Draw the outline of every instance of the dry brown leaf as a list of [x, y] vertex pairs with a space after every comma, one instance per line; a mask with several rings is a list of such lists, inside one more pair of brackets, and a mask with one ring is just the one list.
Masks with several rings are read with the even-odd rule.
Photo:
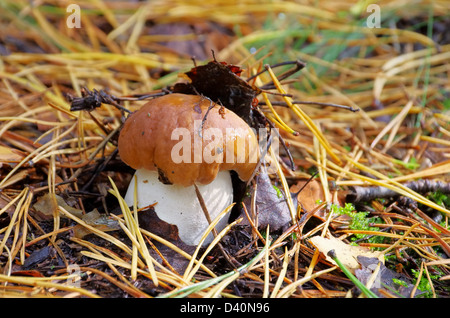
[[318, 180], [299, 180], [298, 182], [290, 187], [290, 192], [295, 193], [300, 192], [297, 196], [298, 202], [301, 203], [303, 209], [307, 211], [311, 211], [322, 203], [317, 203], [325, 201], [325, 197], [324, 193], [323, 188]]
[[[117, 221], [109, 217], [104, 214], [99, 213], [97, 209], [96, 209], [82, 216], [81, 219], [89, 225], [90, 225], [101, 231], [105, 232], [118, 230], [120, 227]], [[73, 230], [75, 238], [81, 238], [93, 232], [81, 225], [76, 225]]]
[[[321, 203], [325, 201], [325, 195], [323, 191], [323, 187], [318, 180], [308, 180], [300, 180], [295, 184], [291, 186], [290, 191], [293, 195], [299, 191], [301, 192], [297, 195], [297, 199], [299, 203], [306, 212], [311, 211], [318, 207]], [[320, 209], [315, 214], [321, 217], [324, 217], [323, 212], [322, 214]]]
[[327, 260], [332, 263], [336, 264], [328, 255], [329, 250], [334, 250], [338, 259], [350, 270], [353, 272], [361, 267], [357, 259], [358, 256], [363, 256], [371, 258], [376, 258], [384, 264], [384, 258], [383, 253], [379, 252], [373, 252], [366, 248], [358, 246], [349, 245], [338, 239], [333, 237], [329, 238], [325, 238], [320, 236], [314, 236], [309, 240], [321, 253], [325, 255]]
[[21, 161], [25, 156], [23, 153], [15, 149], [0, 145], [0, 162], [3, 163], [3, 162], [8, 163], [17, 163]]
[[80, 218], [83, 216], [82, 210], [74, 208], [70, 206], [65, 202], [63, 198], [57, 195], [53, 195], [49, 193], [47, 193], [42, 196], [38, 198], [36, 203], [33, 206], [33, 207], [40, 217], [44, 219], [48, 218], [52, 220], [54, 211], [60, 206], [67, 210], [67, 211]]

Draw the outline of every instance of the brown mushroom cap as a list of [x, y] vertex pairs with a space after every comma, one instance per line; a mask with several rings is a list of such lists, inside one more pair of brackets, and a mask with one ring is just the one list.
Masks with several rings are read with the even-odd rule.
[[[195, 184], [208, 184], [215, 179], [219, 170], [235, 170], [244, 182], [251, 177], [259, 158], [259, 149], [257, 139], [252, 129], [238, 116], [233, 112], [219, 105], [214, 105], [209, 99], [197, 95], [169, 94], [149, 101], [139, 110], [131, 114], [125, 122], [120, 134], [118, 144], [120, 157], [127, 164], [135, 169], [145, 169], [159, 172], [160, 180], [166, 183], [188, 186]], [[189, 132], [191, 144], [191, 157], [189, 162], [174, 163], [171, 154], [175, 146], [181, 142], [183, 137], [177, 136], [172, 141], [172, 133], [177, 128], [185, 128], [184, 132]], [[207, 148], [206, 154], [214, 148], [213, 154], [223, 153], [223, 158], [217, 162], [207, 163], [203, 154], [207, 146], [215, 140], [201, 140], [208, 128], [216, 128], [215, 132], [221, 132], [223, 139], [216, 146]], [[201, 162], [193, 156], [198, 153], [201, 148]], [[199, 125], [204, 119], [203, 126]], [[213, 104], [213, 108], [206, 113]]]

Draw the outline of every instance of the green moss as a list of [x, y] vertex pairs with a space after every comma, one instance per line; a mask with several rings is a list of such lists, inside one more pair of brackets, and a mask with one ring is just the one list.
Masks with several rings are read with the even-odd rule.
[[279, 198], [283, 198], [283, 194], [282, 192], [277, 186], [273, 185], [272, 186], [276, 192], [277, 193], [277, 197]]
[[392, 277], [392, 281], [396, 284], [400, 286], [407, 287], [409, 287], [408, 283], [407, 283], [404, 281], [399, 279], [393, 278]]
[[[351, 203], [347, 203], [342, 207], [333, 204], [331, 207], [332, 212], [341, 215], [346, 215], [350, 217], [351, 221], [349, 225], [349, 229], [355, 230], [374, 231], [378, 231], [380, 228], [370, 226], [370, 223], [381, 222], [381, 219], [374, 217], [368, 217], [369, 212], [357, 212], [354, 207]], [[378, 236], [375, 236], [368, 238], [367, 242], [374, 243], [378, 243], [382, 242], [385, 238]], [[355, 234], [352, 240], [356, 240], [368, 237], [368, 234]]]
[[[433, 296], [429, 282], [427, 276], [423, 274], [417, 287], [417, 289], [423, 292], [425, 292], [419, 296], [425, 298], [429, 298], [433, 297]], [[420, 272], [419, 270], [411, 269], [412, 273], [415, 278], [415, 282], [413, 283], [416, 283]], [[431, 275], [430, 273], [430, 279], [435, 280], [439, 279], [440, 275]]]
[[394, 159], [393, 161], [398, 164], [401, 165], [410, 170], [415, 170], [419, 168], [420, 167], [420, 163], [418, 163], [416, 159], [414, 157], [410, 159], [409, 162], [406, 163], [401, 160]]
[[450, 196], [439, 191], [435, 191], [437, 192], [433, 192], [428, 195], [428, 198], [437, 204], [443, 206], [450, 207]]

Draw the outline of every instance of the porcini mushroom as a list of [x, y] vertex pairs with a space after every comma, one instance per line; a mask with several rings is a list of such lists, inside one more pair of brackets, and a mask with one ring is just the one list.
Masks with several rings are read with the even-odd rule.
[[[140, 109], [129, 116], [125, 122], [119, 137], [118, 146], [121, 159], [132, 168], [136, 169], [137, 189], [133, 179], [124, 198], [128, 205], [133, 206], [134, 191], [137, 191], [137, 207], [141, 208], [156, 203], [155, 212], [161, 220], [177, 226], [179, 238], [188, 245], [197, 245], [209, 224], [195, 191], [197, 187], [205, 204], [211, 220], [231, 204], [233, 200], [233, 190], [229, 170], [234, 170], [242, 181], [248, 180], [252, 175], [258, 161], [259, 149], [255, 133], [241, 118], [231, 111], [214, 103], [206, 97], [195, 95], [187, 95], [175, 93], [152, 99]], [[227, 219], [223, 218], [215, 227], [218, 232], [227, 225]], [[204, 243], [209, 243], [214, 237], [210, 234]]]

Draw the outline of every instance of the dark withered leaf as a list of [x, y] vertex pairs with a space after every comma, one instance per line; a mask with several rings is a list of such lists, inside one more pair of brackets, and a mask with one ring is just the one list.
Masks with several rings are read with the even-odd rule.
[[72, 97], [71, 100], [71, 106], [70, 110], [73, 111], [78, 111], [83, 110], [92, 111], [92, 110], [101, 106], [103, 100], [101, 96], [99, 91], [95, 90], [95, 88], [92, 92], [85, 88], [81, 89], [82, 96], [80, 97]]
[[254, 99], [260, 92], [260, 89], [249, 84], [239, 76], [242, 71], [238, 66], [223, 63], [213, 60], [205, 65], [197, 66], [191, 69], [189, 72], [185, 73], [191, 81], [190, 83], [176, 83], [172, 89], [173, 93], [194, 94], [200, 94], [207, 97], [216, 103], [220, 104], [231, 110], [251, 125], [251, 106]]
[[[270, 229], [276, 231], [287, 227], [292, 220], [286, 198], [282, 190], [274, 187], [267, 173], [261, 172], [254, 178], [257, 184], [256, 191], [256, 210], [258, 223], [258, 227], [265, 228], [268, 224]], [[251, 190], [248, 196], [246, 196], [243, 200], [248, 212], [251, 214], [251, 201], [254, 190]], [[244, 211], [240, 214], [244, 218], [241, 224], [249, 224], [249, 222]]]
[[[388, 293], [401, 297], [409, 298], [414, 287], [414, 283], [405, 275], [394, 271], [388, 268], [384, 264], [380, 264], [380, 269], [373, 283], [371, 290], [380, 297], [383, 297], [379, 290], [384, 290]], [[361, 265], [361, 269], [355, 269], [355, 275], [364, 285], [370, 279], [379, 262], [378, 258], [374, 258], [362, 256], [357, 256], [358, 263]], [[417, 291], [416, 296], [422, 293]]]
[[23, 267], [26, 269], [33, 267], [35, 265], [40, 263], [46, 259], [50, 257], [51, 249], [52, 249], [49, 245], [38, 250], [33, 251], [29, 256], [25, 259]]
[[[178, 227], [161, 220], [157, 215], [152, 207], [151, 208], [141, 211], [138, 215], [139, 223], [140, 227], [153, 233], [161, 237], [170, 242], [182, 250], [192, 255], [196, 247], [185, 244], [178, 236]], [[151, 251], [153, 257], [164, 265], [166, 265], [163, 261], [168, 262], [172, 268], [176, 270], [179, 273], [183, 273], [189, 263], [189, 260], [171, 248], [168, 247], [164, 244], [154, 240], [153, 243], [158, 250], [160, 254], [164, 257], [164, 261], [161, 259], [160, 255]]]

